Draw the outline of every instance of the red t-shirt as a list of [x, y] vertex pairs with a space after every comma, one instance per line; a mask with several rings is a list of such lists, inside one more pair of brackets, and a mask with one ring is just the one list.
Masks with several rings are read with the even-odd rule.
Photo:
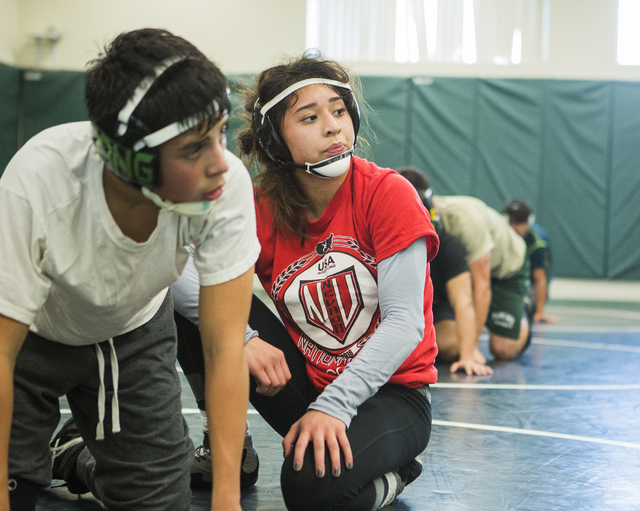
[[[394, 170], [381, 168], [360, 158], [354, 158], [349, 174], [320, 218], [307, 224], [308, 237], [302, 246], [300, 237], [291, 235], [284, 237], [278, 234], [272, 223], [268, 199], [263, 198], [256, 205], [258, 235], [262, 248], [256, 267], [256, 272], [264, 288], [274, 301], [288, 332], [306, 358], [308, 376], [319, 391], [334, 380], [365, 345], [380, 322], [377, 280], [377, 262], [405, 249], [417, 239], [426, 236], [429, 262], [436, 255], [439, 242], [425, 209], [411, 184]], [[412, 387], [435, 382], [438, 377], [434, 362], [437, 351], [432, 312], [433, 291], [428, 266], [425, 285], [424, 300], [425, 330], [423, 339], [390, 379], [391, 383]]]

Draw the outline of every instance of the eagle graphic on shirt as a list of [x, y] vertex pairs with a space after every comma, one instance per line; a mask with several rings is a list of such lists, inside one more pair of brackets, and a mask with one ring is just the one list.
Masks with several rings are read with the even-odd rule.
[[361, 250], [357, 241], [353, 237], [331, 235], [317, 244], [314, 251], [300, 258], [285, 268], [274, 281], [272, 296], [276, 298], [277, 305], [302, 331], [297, 343], [299, 348], [313, 364], [325, 366], [326, 371], [339, 373], [364, 345], [375, 329], [379, 320], [377, 277], [377, 267], [375, 259]]

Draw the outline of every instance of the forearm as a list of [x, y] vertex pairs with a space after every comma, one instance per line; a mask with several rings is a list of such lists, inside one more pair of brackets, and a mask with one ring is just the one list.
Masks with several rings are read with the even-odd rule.
[[536, 306], [535, 315], [542, 315], [544, 312], [544, 308], [546, 304], [547, 296], [547, 286], [546, 275], [542, 271], [542, 275], [538, 274], [534, 274], [533, 284], [535, 292]]
[[8, 494], [8, 453], [12, 414], [13, 400], [13, 386], [12, 369], [4, 358], [0, 363], [0, 403], [0, 511], [9, 511]]
[[479, 338], [486, 322], [491, 300], [491, 290], [490, 285], [474, 285], [474, 289], [473, 293], [474, 297], [474, 310], [476, 318], [476, 330], [475, 334], [476, 338]]
[[248, 319], [252, 293], [253, 269], [233, 280], [219, 285], [201, 287], [199, 301], [200, 330], [205, 367], [205, 399], [209, 429], [209, 438], [212, 457], [213, 484], [212, 493], [212, 510], [240, 510], [240, 490], [239, 479], [249, 391], [248, 386], [249, 380], [248, 369], [244, 354], [244, 332]]
[[477, 324], [474, 307], [471, 303], [457, 305], [454, 310], [460, 343], [460, 360], [472, 359], [477, 348], [478, 344]]
[[241, 471], [241, 463], [249, 390], [249, 378], [247, 365], [242, 350], [228, 350], [213, 357], [205, 357], [206, 410], [209, 427], [209, 437], [212, 460], [213, 481], [212, 502], [224, 509], [224, 501], [237, 505], [240, 498], [239, 475]]
[[8, 492], [8, 456], [13, 407], [13, 374], [16, 360], [28, 331], [28, 326], [17, 322], [0, 314], [0, 511], [9, 511]]
[[491, 302], [491, 277], [490, 254], [489, 252], [479, 259], [469, 264], [472, 281], [473, 291], [474, 308], [476, 316], [476, 334], [479, 339], [486, 322]]

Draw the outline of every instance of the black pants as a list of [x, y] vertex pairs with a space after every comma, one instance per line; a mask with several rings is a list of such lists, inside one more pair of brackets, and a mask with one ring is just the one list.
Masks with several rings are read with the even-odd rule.
[[[328, 474], [321, 478], [316, 477], [313, 449], [311, 443], [307, 449], [302, 469], [298, 472], [293, 470], [293, 452], [283, 463], [281, 474], [281, 486], [286, 506], [290, 511], [371, 510], [376, 498], [375, 479], [390, 471], [397, 470], [411, 461], [426, 448], [431, 432], [431, 405], [424, 391], [388, 384], [360, 406], [347, 431], [354, 459], [353, 469], [348, 470], [343, 464], [339, 478]], [[250, 384], [250, 399], [252, 404], [269, 425], [282, 436], [286, 435], [292, 425], [306, 413], [308, 406], [317, 398], [318, 393], [306, 374], [305, 360], [281, 322], [259, 299], [254, 296], [249, 321], [250, 325], [259, 332], [260, 338], [283, 351], [292, 375], [287, 385], [272, 398], [256, 394], [257, 383], [252, 376]], [[197, 328], [188, 327], [186, 319], [178, 316], [179, 360], [186, 373], [205, 367], [197, 358], [202, 356]], [[325, 466], [331, 466], [330, 458], [325, 450]], [[199, 379], [187, 376], [190, 383]], [[197, 397], [203, 390], [194, 388]]]

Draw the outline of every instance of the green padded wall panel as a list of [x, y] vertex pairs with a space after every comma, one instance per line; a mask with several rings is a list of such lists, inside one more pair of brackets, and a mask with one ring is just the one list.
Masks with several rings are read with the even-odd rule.
[[367, 77], [361, 77], [364, 98], [367, 104], [360, 105], [362, 117], [360, 135], [368, 140], [370, 148], [363, 156], [383, 167], [397, 168], [405, 163], [405, 154], [409, 141], [406, 135], [407, 117], [407, 99], [409, 87], [409, 81], [403, 78], [387, 77]]
[[608, 246], [608, 278], [617, 279], [640, 279], [640, 83], [616, 82], [614, 86], [614, 119], [612, 133], [612, 151], [609, 201]]
[[475, 101], [478, 83], [476, 79], [438, 78], [414, 78], [411, 82], [413, 86], [410, 108], [412, 118], [411, 127], [407, 135], [411, 143], [408, 164], [416, 167], [426, 174], [436, 194], [445, 195], [455, 194], [468, 195], [473, 194], [472, 173], [475, 155], [474, 141]]
[[543, 178], [540, 189], [541, 199], [538, 206], [538, 221], [549, 231], [554, 247], [554, 265], [558, 276], [581, 278], [606, 278], [605, 257], [605, 214], [607, 202], [607, 169], [609, 161], [609, 135], [611, 111], [611, 84], [607, 82], [573, 81], [548, 81], [547, 98], [544, 108], [542, 167]]
[[9, 161], [14, 154], [17, 148], [18, 106], [18, 100], [20, 81], [20, 70], [0, 63], [0, 107], [0, 175], [2, 174]]
[[59, 124], [88, 119], [84, 102], [84, 73], [69, 71], [25, 71], [23, 75], [23, 84], [21, 102], [22, 130], [19, 134], [21, 144], [25, 142], [34, 135], [46, 128]]
[[507, 202], [513, 199], [524, 199], [537, 211], [538, 186], [540, 178], [542, 102], [543, 88], [538, 80], [479, 80], [479, 86], [476, 140], [477, 154], [473, 178], [475, 195], [500, 212]]

